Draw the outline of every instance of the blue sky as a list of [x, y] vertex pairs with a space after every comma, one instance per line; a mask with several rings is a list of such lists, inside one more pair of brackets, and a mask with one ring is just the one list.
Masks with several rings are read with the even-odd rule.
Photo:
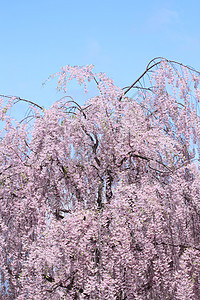
[[[43, 88], [42, 84], [48, 76], [58, 71], [65, 65], [78, 65], [95, 64], [95, 72], [105, 72], [114, 79], [115, 83], [121, 87], [129, 85], [139, 77], [150, 60], [157, 56], [161, 56], [188, 64], [200, 70], [200, 20], [199, 16], [200, 4], [198, 0], [189, 1], [182, 0], [160, 1], [108, 0], [95, 1], [85, 0], [36, 0], [32, 1], [22, 0], [0, 0], [0, 94], [19, 96], [34, 101], [43, 106], [48, 107], [61, 96], [56, 91], [56, 81], [49, 83]], [[71, 92], [75, 94], [80, 103], [83, 98], [74, 85]]]

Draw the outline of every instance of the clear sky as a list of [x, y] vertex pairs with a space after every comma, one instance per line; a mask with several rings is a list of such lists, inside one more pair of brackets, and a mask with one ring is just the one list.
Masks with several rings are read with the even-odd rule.
[[19, 96], [36, 102], [41, 105], [47, 107], [60, 98], [55, 89], [56, 80], [42, 88], [42, 84], [48, 76], [58, 71], [65, 65], [78, 65], [95, 64], [95, 72], [105, 72], [114, 79], [115, 83], [121, 87], [129, 85], [138, 78], [152, 58], [160, 56], [179, 61], [192, 66], [200, 70], [200, 0], [167, 0], [163, 1], [149, 0], [138, 1], [132, 0], [95, 0], [33, 0], [0, 0], [0, 94]]

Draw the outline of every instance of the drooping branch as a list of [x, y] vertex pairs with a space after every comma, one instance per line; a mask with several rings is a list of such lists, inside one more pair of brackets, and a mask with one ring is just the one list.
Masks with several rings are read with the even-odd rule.
[[[198, 74], [199, 76], [200, 74], [200, 72], [193, 68], [187, 65], [185, 65], [176, 61], [172, 60], [169, 60], [162, 57], [157, 57], [153, 59], [148, 63], [148, 64], [145, 70], [137, 80], [135, 80], [131, 86], [122, 89], [126, 89], [124, 93], [125, 96], [132, 88], [136, 88], [135, 86], [145, 75], [146, 74], [152, 69], [163, 62], [164, 61], [173, 65], [174, 64], [178, 65]], [[143, 89], [150, 89], [145, 87], [144, 87]], [[120, 98], [121, 101], [122, 97], [122, 95]], [[155, 62], [156, 60], [160, 60], [156, 62]], [[140, 87], [136, 87], [139, 88], [140, 90]], [[152, 91], [151, 88], [150, 90]]]
[[17, 100], [16, 104], [18, 101], [22, 101], [28, 103], [37, 107], [43, 111], [44, 110], [41, 106], [34, 102], [29, 100], [25, 99], [15, 96], [0, 95], [0, 97], [4, 97], [7, 98], [12, 99], [12, 98]]
[[193, 246], [185, 244], [174, 244], [162, 242], [158, 243], [160, 242], [155, 241], [154, 244], [157, 245], [162, 245], [169, 246], [177, 248], [178, 247], [182, 249], [194, 249], [198, 251], [200, 251], [200, 248]]
[[[146, 69], [138, 79], [129, 87], [127, 89], [124, 93], [125, 96], [133, 87], [134, 87], [136, 83], [140, 81], [148, 71], [149, 71], [157, 65], [161, 63], [160, 61], [156, 63], [155, 63], [151, 66], [146, 68]], [[122, 98], [121, 96], [120, 101]]]
[[[127, 156], [126, 156], [119, 162], [118, 167], [122, 166], [123, 162], [126, 161], [129, 157], [138, 158], [142, 159], [148, 162], [152, 161], [157, 163], [161, 165], [168, 170], [168, 172], [172, 173], [173, 171], [166, 165], [164, 163], [153, 158], [148, 157], [138, 154], [136, 154], [131, 151], [131, 152], [128, 153]], [[165, 171], [153, 169], [155, 170], [159, 172], [166, 173]], [[154, 169], [152, 167], [150, 168]]]

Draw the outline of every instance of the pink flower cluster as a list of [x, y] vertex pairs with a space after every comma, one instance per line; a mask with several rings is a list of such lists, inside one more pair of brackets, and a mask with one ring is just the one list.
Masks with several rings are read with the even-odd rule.
[[[93, 74], [93, 66], [79, 67], [64, 67], [61, 72], [51, 77], [58, 77], [58, 87], [65, 92], [70, 81], [75, 79], [87, 89], [87, 82], [94, 80], [99, 91], [98, 95], [81, 106], [70, 97], [65, 96], [50, 108], [45, 110], [31, 103], [33, 112], [21, 122], [14, 122], [8, 114], [12, 103], [2, 96], [0, 107], [0, 115], [3, 122], [0, 145], [0, 299], [56, 299], [134, 299], [138, 300], [153, 299], [199, 299], [200, 291], [200, 186], [199, 157], [200, 141], [198, 104], [199, 100], [199, 73], [176, 62], [162, 61], [153, 61], [136, 85], [122, 91], [103, 73]], [[126, 91], [136, 87], [138, 94], [136, 98], [127, 97]], [[149, 70], [153, 71], [149, 80]]]

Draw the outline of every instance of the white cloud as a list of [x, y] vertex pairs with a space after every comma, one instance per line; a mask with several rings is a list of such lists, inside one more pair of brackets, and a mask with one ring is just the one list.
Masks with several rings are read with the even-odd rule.
[[147, 21], [148, 25], [153, 28], [158, 30], [161, 28], [159, 27], [169, 26], [180, 23], [180, 20], [178, 12], [174, 10], [172, 10], [165, 8], [161, 8], [157, 10], [153, 14]]
[[90, 57], [94, 58], [98, 57], [101, 53], [101, 47], [99, 42], [97, 41], [99, 40], [91, 39], [87, 42], [86, 48], [86, 52]]

